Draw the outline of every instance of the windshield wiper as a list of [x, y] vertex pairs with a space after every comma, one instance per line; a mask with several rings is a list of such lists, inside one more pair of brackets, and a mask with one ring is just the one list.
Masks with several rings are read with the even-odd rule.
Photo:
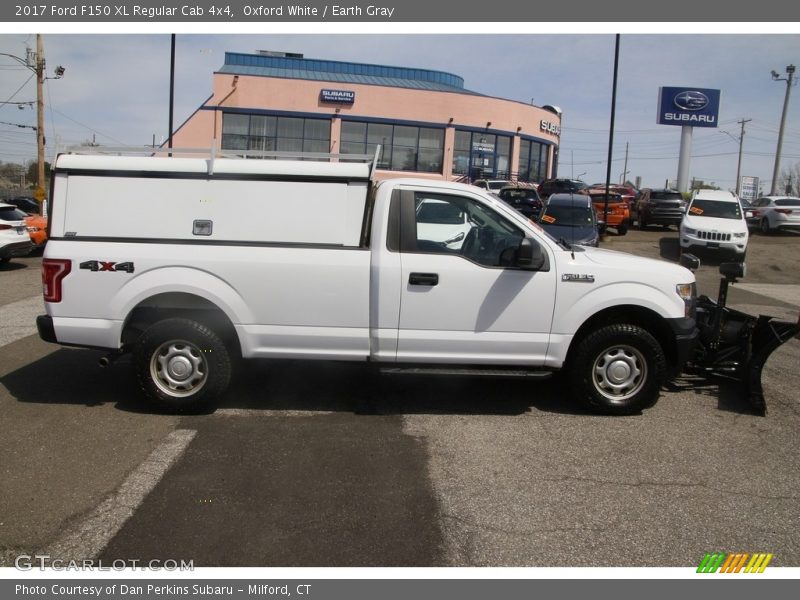
[[559, 244], [567, 250], [572, 250], [572, 245], [567, 242], [564, 237], [560, 237], [557, 241]]

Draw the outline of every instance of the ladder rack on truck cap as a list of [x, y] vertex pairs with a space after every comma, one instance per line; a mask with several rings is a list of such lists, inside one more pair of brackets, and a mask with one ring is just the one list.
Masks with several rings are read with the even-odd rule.
[[204, 173], [210, 176], [217, 174], [309, 176], [359, 180], [372, 180], [381, 148], [377, 146], [374, 154], [345, 154], [277, 151], [235, 151], [210, 148], [154, 148], [146, 146], [77, 146], [69, 148], [57, 157], [55, 167], [56, 171], [106, 170], [175, 173]]

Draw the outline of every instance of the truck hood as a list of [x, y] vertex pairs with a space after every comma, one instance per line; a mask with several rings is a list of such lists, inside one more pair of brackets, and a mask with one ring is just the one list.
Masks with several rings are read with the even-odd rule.
[[627, 253], [599, 248], [587, 247], [581, 254], [576, 253], [576, 260], [582, 257], [586, 262], [614, 270], [623, 271], [629, 273], [631, 279], [643, 281], [653, 280], [668, 284], [671, 280], [677, 283], [690, 283], [696, 281], [693, 273], [684, 267], [666, 261], [637, 256]]

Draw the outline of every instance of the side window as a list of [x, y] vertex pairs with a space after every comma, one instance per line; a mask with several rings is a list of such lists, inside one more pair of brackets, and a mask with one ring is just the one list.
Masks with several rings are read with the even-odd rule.
[[414, 198], [415, 230], [416, 252], [458, 255], [484, 266], [490, 267], [507, 266], [514, 264], [515, 253], [524, 235], [523, 231], [491, 209], [472, 199], [464, 197], [416, 192]]

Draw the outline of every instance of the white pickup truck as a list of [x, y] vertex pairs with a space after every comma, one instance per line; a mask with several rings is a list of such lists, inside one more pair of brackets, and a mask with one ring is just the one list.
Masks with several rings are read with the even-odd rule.
[[695, 282], [693, 272], [671, 263], [557, 241], [506, 204], [474, 186], [420, 179], [372, 180], [372, 165], [358, 162], [109, 156], [62, 154], [55, 163], [50, 208], [50, 236], [42, 265], [46, 314], [38, 318], [39, 333], [44, 341], [110, 350], [113, 356], [130, 350], [143, 393], [167, 411], [190, 411], [213, 402], [229, 385], [232, 361], [241, 357], [368, 361], [382, 367], [484, 372], [540, 373], [569, 369], [564, 382], [574, 396], [596, 411], [618, 414], [637, 412], [656, 401], [663, 381], [689, 358], [698, 333], [694, 322]]

